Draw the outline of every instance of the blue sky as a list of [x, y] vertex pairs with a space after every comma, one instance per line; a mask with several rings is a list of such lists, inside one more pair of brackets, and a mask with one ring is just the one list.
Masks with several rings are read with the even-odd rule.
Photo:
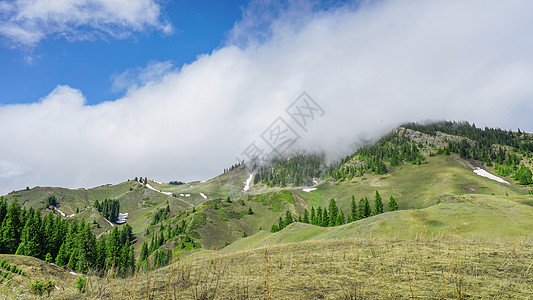
[[51, 37], [31, 46], [18, 46], [3, 38], [0, 49], [0, 63], [2, 71], [0, 75], [0, 104], [33, 102], [46, 95], [60, 83], [82, 90], [86, 96], [88, 105], [118, 98], [124, 91], [113, 90], [113, 76], [132, 68], [144, 66], [151, 61], [170, 61], [177, 66], [194, 61], [199, 54], [209, 53], [223, 43], [226, 34], [241, 15], [241, 10], [247, 6], [248, 0], [209, 1], [203, 0], [178, 0], [165, 3], [163, 13], [174, 26], [174, 32], [170, 35], [157, 31], [136, 33], [132, 36], [124, 39], [110, 38], [72, 42], [61, 38]]
[[376, 139], [402, 122], [434, 120], [467, 120], [477, 125], [533, 132], [533, 1], [471, 0], [401, 0], [339, 1], [287, 0], [211, 1], [106, 0], [9, 0], [0, 3], [0, 194], [30, 186], [88, 187], [118, 182], [140, 176], [162, 181], [178, 180], [187, 181], [209, 179], [235, 163], [249, 145], [255, 142], [269, 152], [260, 135], [276, 120], [282, 119], [297, 128], [285, 111], [304, 91], [324, 109], [324, 116], [296, 134], [301, 137], [291, 150], [307, 149], [325, 151], [330, 159], [344, 157], [366, 141]]

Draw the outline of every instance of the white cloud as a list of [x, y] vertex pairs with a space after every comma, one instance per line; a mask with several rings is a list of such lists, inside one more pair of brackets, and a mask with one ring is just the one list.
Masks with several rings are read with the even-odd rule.
[[149, 30], [158, 30], [166, 34], [172, 33], [173, 29], [172, 25], [162, 16], [161, 7], [157, 1], [153, 0], [56, 0], [52, 1], [46, 0], [17, 0], [13, 1], [2, 1], [0, 7], [0, 35], [7, 39], [11, 45], [34, 46], [42, 40], [48, 38], [56, 38], [61, 37], [71, 40], [83, 40], [108, 37], [123, 38], [130, 36], [131, 32], [141, 32]]
[[[306, 91], [325, 109], [325, 116], [313, 122], [306, 133], [300, 130], [302, 137], [301, 147], [325, 148], [332, 153], [347, 154], [346, 149], [364, 139], [372, 139], [401, 122], [431, 119], [469, 120], [480, 126], [495, 126], [533, 131], [533, 84], [533, 2], [471, 1], [399, 1], [391, 0], [368, 3], [358, 8], [342, 7], [325, 11], [312, 8], [288, 18], [277, 18], [260, 26], [269, 32], [264, 39], [253, 38], [254, 30], [251, 39], [239, 38], [239, 47], [230, 44], [200, 57], [195, 62], [178, 69], [169, 67], [168, 63], [150, 63], [146, 70], [127, 71], [124, 82], [134, 86], [123, 98], [88, 107], [80, 90], [60, 85], [49, 95], [34, 104], [0, 107], [0, 127], [10, 129], [0, 131], [0, 139], [4, 141], [0, 154], [3, 161], [16, 162], [23, 173], [0, 180], [3, 191], [37, 185], [88, 186], [119, 181], [137, 176], [146, 176], [160, 180], [181, 180], [204, 179], [214, 175], [235, 162], [235, 158], [271, 124], [279, 116], [289, 119], [284, 110], [301, 92]], [[229, 36], [246, 37], [247, 31], [237, 23], [238, 33]]]
[[162, 62], [158, 61], [150, 61], [145, 68], [141, 68], [141, 67], [129, 69], [120, 74], [112, 76], [113, 83], [112, 88], [113, 92], [132, 91], [147, 84], [159, 81], [165, 76], [173, 70], [174, 64], [170, 61], [166, 61]]

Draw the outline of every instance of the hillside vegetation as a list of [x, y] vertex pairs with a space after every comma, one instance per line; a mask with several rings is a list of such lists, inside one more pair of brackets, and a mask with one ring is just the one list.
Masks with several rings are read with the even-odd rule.
[[[12, 296], [26, 289], [37, 280], [41, 282], [52, 280], [65, 287], [53, 292], [66, 298], [106, 298], [112, 295], [122, 298], [168, 298], [199, 299], [230, 298], [309, 299], [404, 298], [411, 297], [434, 298], [531, 298], [531, 253], [533, 229], [533, 134], [495, 129], [480, 129], [467, 123], [444, 122], [430, 125], [405, 124], [371, 145], [364, 146], [337, 163], [327, 164], [323, 155], [300, 153], [288, 158], [278, 158], [270, 165], [248, 170], [245, 164], [234, 165], [219, 176], [206, 181], [160, 183], [144, 177], [117, 184], [77, 190], [46, 187], [36, 187], [10, 193], [0, 201], [0, 239], [3, 253], [27, 255], [55, 263], [65, 269], [26, 256], [8, 256], [13, 261], [25, 257], [20, 264], [32, 269], [34, 264], [53, 269], [49, 275], [37, 272], [2, 282], [0, 288]], [[81, 294], [74, 288], [77, 278], [71, 271], [89, 274], [85, 293]], [[478, 175], [473, 171], [481, 169], [501, 178], [497, 181]], [[249, 178], [253, 179], [249, 189], [243, 189]]]

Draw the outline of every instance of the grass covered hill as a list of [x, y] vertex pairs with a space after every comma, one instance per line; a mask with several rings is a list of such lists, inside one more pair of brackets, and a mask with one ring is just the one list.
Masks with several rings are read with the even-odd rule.
[[[361, 148], [337, 163], [327, 164], [322, 154], [308, 155], [301, 153], [289, 158], [281, 158], [259, 169], [247, 169], [245, 165], [232, 166], [219, 176], [203, 182], [180, 182], [160, 183], [143, 177], [117, 184], [77, 190], [49, 187], [36, 187], [10, 193], [0, 201], [0, 241], [10, 243], [8, 258], [14, 261], [26, 257], [21, 266], [54, 269], [47, 275], [37, 273], [16, 279], [5, 277], [0, 287], [12, 297], [36, 280], [43, 282], [52, 280], [65, 288], [53, 292], [59, 297], [100, 299], [114, 295], [129, 299], [179, 297], [186, 299], [225, 299], [228, 294], [240, 298], [268, 298], [275, 299], [318, 298], [334, 299], [423, 297], [430, 298], [533, 298], [528, 287], [531, 283], [530, 268], [533, 227], [533, 135], [519, 131], [515, 132], [487, 128], [481, 129], [467, 123], [443, 122], [429, 125], [405, 124], [371, 145]], [[41, 244], [54, 250], [48, 259], [44, 252], [33, 256], [70, 267], [63, 269], [35, 258], [13, 255], [20, 248], [19, 254], [29, 254]], [[77, 278], [71, 272], [88, 274], [87, 288], [82, 295], [74, 288]], [[47, 239], [61, 240], [69, 256], [58, 260], [58, 251]], [[54, 237], [52, 228], [61, 222], [52, 220], [61, 220], [62, 234]], [[27, 238], [32, 231], [45, 233], [42, 240]], [[119, 266], [116, 262], [129, 262], [133, 259], [134, 268]], [[94, 236], [94, 251], [91, 245], [82, 236]], [[87, 251], [95, 255], [78, 256]]]

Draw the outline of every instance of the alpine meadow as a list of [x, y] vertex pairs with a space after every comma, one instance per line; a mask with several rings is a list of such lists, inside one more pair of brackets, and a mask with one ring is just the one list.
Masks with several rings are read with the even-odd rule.
[[533, 35], [533, 2], [524, 0], [425, 0], [230, 0], [226, 1], [98, 0], [0, 0], [0, 260], [0, 300], [17, 299], [402, 299], [533, 299]]

